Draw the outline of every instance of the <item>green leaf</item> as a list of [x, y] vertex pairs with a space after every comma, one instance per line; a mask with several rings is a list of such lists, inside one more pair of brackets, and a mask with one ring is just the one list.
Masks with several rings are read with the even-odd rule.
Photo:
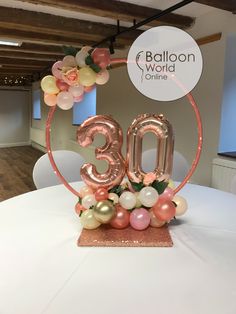
[[86, 66], [87, 65], [89, 65], [93, 64], [93, 60], [91, 56], [92, 55], [88, 55], [85, 59]]
[[123, 190], [122, 189], [121, 185], [117, 185], [115, 186], [108, 191], [110, 193], [114, 193], [118, 195], [119, 196], [120, 196]]
[[158, 182], [160, 181], [156, 180], [152, 183], [152, 187], [157, 191], [159, 195], [162, 194], [168, 185], [168, 182], [164, 181], [165, 180]]
[[142, 182], [138, 183], [130, 181], [131, 184], [133, 189], [137, 192], [141, 191], [141, 189], [145, 186]]
[[62, 49], [65, 55], [69, 55], [76, 56], [76, 55], [79, 50], [78, 51], [75, 47], [69, 46], [62, 46]]
[[78, 201], [81, 205], [82, 203], [82, 198], [78, 197]]
[[92, 63], [91, 65], [90, 63], [90, 67], [95, 73], [99, 73], [101, 71], [101, 67], [96, 64]]

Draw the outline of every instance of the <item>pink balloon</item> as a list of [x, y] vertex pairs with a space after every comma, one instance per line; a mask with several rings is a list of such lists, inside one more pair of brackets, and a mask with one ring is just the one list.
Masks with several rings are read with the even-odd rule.
[[55, 106], [57, 103], [57, 96], [53, 94], [49, 94], [45, 93], [44, 96], [44, 101], [46, 105], [51, 106]]
[[98, 188], [100, 189], [97, 189], [94, 195], [97, 202], [98, 201], [107, 200], [108, 198], [108, 193], [107, 189], [103, 188]]
[[103, 85], [107, 83], [109, 79], [109, 74], [108, 70], [104, 69], [102, 70], [98, 73], [97, 74], [96, 80], [96, 84], [101, 85]]
[[74, 97], [79, 97], [83, 95], [84, 91], [84, 87], [81, 85], [77, 85], [79, 86], [70, 86], [69, 91], [73, 96]]
[[62, 79], [62, 73], [61, 71], [63, 66], [63, 62], [62, 61], [58, 61], [54, 63], [52, 67], [52, 74], [58, 79]]
[[156, 204], [152, 207], [152, 210], [155, 215], [159, 220], [164, 221], [168, 221], [172, 219], [175, 215], [176, 211], [175, 207], [172, 201], [171, 200], [163, 199], [160, 198]]
[[146, 209], [142, 208], [137, 208], [139, 209], [134, 209], [130, 215], [130, 224], [134, 229], [139, 230], [143, 230], [147, 228], [149, 226], [150, 222], [150, 215], [148, 211]]
[[85, 86], [84, 88], [84, 92], [88, 93], [92, 91], [95, 87], [95, 84], [91, 86]]
[[62, 91], [64, 92], [60, 92], [57, 96], [57, 104], [60, 108], [64, 110], [68, 110], [72, 108], [74, 103], [73, 95], [70, 93], [66, 91]]
[[79, 102], [83, 101], [84, 97], [84, 95], [80, 95], [82, 96], [74, 97], [74, 102]]
[[127, 227], [128, 227], [130, 219], [130, 213], [125, 209], [121, 206], [120, 205], [116, 205], [116, 212], [115, 217], [111, 220], [110, 225], [114, 228], [119, 229], [123, 229]]
[[110, 63], [110, 54], [108, 49], [104, 48], [97, 48], [91, 53], [92, 57], [95, 64], [99, 65], [102, 69], [105, 69]]
[[76, 67], [77, 65], [75, 57], [71, 55], [66, 55], [63, 59], [63, 66], [66, 67]]
[[160, 199], [171, 200], [173, 199], [174, 195], [174, 190], [169, 187], [166, 187], [166, 188], [163, 193], [159, 196]]
[[65, 82], [63, 80], [59, 80], [59, 78], [56, 82], [57, 87], [62, 91], [67, 91], [69, 89], [69, 85]]

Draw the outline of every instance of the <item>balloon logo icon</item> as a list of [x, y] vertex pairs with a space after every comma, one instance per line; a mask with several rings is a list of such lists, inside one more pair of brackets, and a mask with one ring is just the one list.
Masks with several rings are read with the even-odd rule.
[[144, 63], [140, 61], [141, 57], [141, 56], [144, 51], [140, 51], [136, 56], [136, 64], [141, 71], [142, 72], [141, 77], [141, 82], [143, 82], [144, 72], [144, 67], [143, 69]]

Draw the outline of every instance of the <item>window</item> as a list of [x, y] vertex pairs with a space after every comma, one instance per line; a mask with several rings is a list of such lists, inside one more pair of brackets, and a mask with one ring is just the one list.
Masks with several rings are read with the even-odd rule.
[[38, 120], [42, 119], [41, 118], [41, 90], [39, 89], [33, 91], [33, 109], [32, 111], [33, 119]]
[[86, 119], [91, 116], [97, 115], [96, 114], [96, 88], [94, 88], [91, 92], [87, 93], [84, 94], [84, 98], [82, 102], [76, 103], [74, 104], [73, 109], [73, 125], [79, 125]]
[[220, 137], [218, 153], [223, 156], [236, 157], [236, 64], [235, 60], [236, 52], [236, 34], [231, 34], [227, 39], [225, 58], [225, 65], [224, 84], [221, 117]]

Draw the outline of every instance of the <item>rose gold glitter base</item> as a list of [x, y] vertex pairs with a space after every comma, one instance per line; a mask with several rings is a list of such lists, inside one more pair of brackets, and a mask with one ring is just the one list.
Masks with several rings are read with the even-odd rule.
[[79, 239], [78, 240], [78, 246], [107, 247], [172, 247], [173, 243], [167, 226], [166, 225], [160, 228], [154, 228], [150, 227], [143, 231], [137, 231], [130, 227], [122, 230], [118, 230], [104, 225], [94, 230], [89, 230], [83, 229]]

